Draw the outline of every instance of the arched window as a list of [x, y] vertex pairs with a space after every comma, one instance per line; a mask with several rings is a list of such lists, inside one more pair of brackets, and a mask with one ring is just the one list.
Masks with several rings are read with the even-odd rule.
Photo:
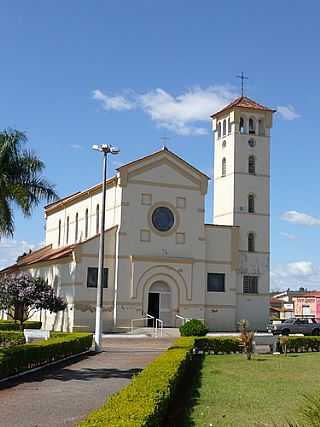
[[263, 119], [260, 119], [258, 122], [258, 131], [260, 136], [264, 136], [265, 134], [264, 122]]
[[218, 138], [222, 137], [221, 136], [221, 122], [219, 122], [218, 125]]
[[222, 177], [225, 177], [226, 175], [226, 158], [223, 158], [222, 161]]
[[69, 217], [68, 215], [66, 222], [66, 244], [68, 244], [69, 240]]
[[254, 233], [250, 232], [248, 235], [248, 252], [255, 252], [255, 237]]
[[229, 117], [228, 119], [228, 134], [232, 133], [231, 132], [231, 121]]
[[251, 174], [255, 174], [256, 172], [255, 157], [253, 156], [249, 156], [248, 161], [248, 173]]
[[255, 196], [253, 194], [249, 194], [248, 197], [248, 212], [250, 213], [254, 213], [255, 211]]
[[97, 204], [96, 209], [96, 234], [99, 234], [100, 230], [100, 219], [99, 208], [99, 204]]
[[89, 237], [88, 236], [88, 209], [86, 209], [85, 214], [85, 238]]
[[226, 120], [223, 120], [223, 136], [226, 136]]
[[79, 241], [78, 240], [78, 224], [79, 226], [78, 221], [78, 213], [76, 213], [75, 220], [75, 242]]
[[58, 246], [60, 246], [61, 242], [61, 220], [59, 220], [58, 229]]
[[245, 132], [244, 120], [243, 117], [240, 117], [239, 128], [239, 130], [240, 134], [244, 134]]
[[250, 118], [249, 121], [249, 134], [255, 134], [255, 120], [252, 118]]

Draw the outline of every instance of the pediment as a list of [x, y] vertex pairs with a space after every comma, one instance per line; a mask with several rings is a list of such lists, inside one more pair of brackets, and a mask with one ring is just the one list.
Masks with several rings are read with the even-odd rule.
[[131, 182], [136, 183], [167, 186], [170, 187], [174, 186], [188, 189], [201, 191], [202, 194], [205, 194], [207, 190], [208, 177], [207, 177], [195, 168], [166, 149], [152, 155], [127, 165], [123, 167], [119, 168], [120, 176], [122, 175], [122, 182]]

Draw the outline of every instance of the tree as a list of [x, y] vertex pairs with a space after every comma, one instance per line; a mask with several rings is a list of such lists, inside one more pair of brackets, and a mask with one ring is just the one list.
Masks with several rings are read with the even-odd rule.
[[45, 167], [44, 164], [32, 151], [24, 149], [23, 146], [27, 141], [27, 137], [24, 133], [17, 130], [5, 130], [0, 133], [0, 236], [12, 236], [14, 231], [13, 204], [16, 204], [22, 211], [25, 216], [30, 216], [33, 208], [37, 206], [40, 202], [44, 200], [48, 202], [57, 199], [57, 196], [52, 185], [44, 178], [41, 175]]
[[34, 278], [28, 273], [18, 273], [20, 274], [4, 276], [0, 280], [0, 310], [5, 310], [9, 316], [20, 323], [20, 328], [23, 329], [23, 323], [34, 315], [38, 311], [42, 309], [57, 313], [57, 312], [65, 309], [67, 305], [61, 297], [57, 296], [54, 289], [43, 279], [39, 277]]

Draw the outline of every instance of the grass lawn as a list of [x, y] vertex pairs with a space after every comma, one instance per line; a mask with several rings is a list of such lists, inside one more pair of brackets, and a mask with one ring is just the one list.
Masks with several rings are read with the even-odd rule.
[[268, 426], [276, 427], [287, 425], [286, 420], [294, 418], [297, 422], [301, 420], [299, 412], [304, 402], [302, 395], [320, 391], [320, 353], [306, 353], [283, 356], [255, 356], [251, 361], [247, 361], [243, 355], [205, 356], [201, 370], [198, 386], [194, 386], [191, 396], [193, 407], [188, 415], [188, 420], [184, 425], [195, 426], [231, 427]]

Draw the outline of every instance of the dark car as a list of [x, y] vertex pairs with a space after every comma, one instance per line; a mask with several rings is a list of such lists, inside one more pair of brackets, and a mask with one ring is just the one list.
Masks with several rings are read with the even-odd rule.
[[279, 335], [279, 334], [283, 335], [296, 334], [313, 335], [318, 336], [320, 333], [320, 325], [315, 318], [293, 318], [291, 319], [286, 319], [283, 323], [279, 324], [275, 324], [270, 328], [270, 332], [274, 335]]

